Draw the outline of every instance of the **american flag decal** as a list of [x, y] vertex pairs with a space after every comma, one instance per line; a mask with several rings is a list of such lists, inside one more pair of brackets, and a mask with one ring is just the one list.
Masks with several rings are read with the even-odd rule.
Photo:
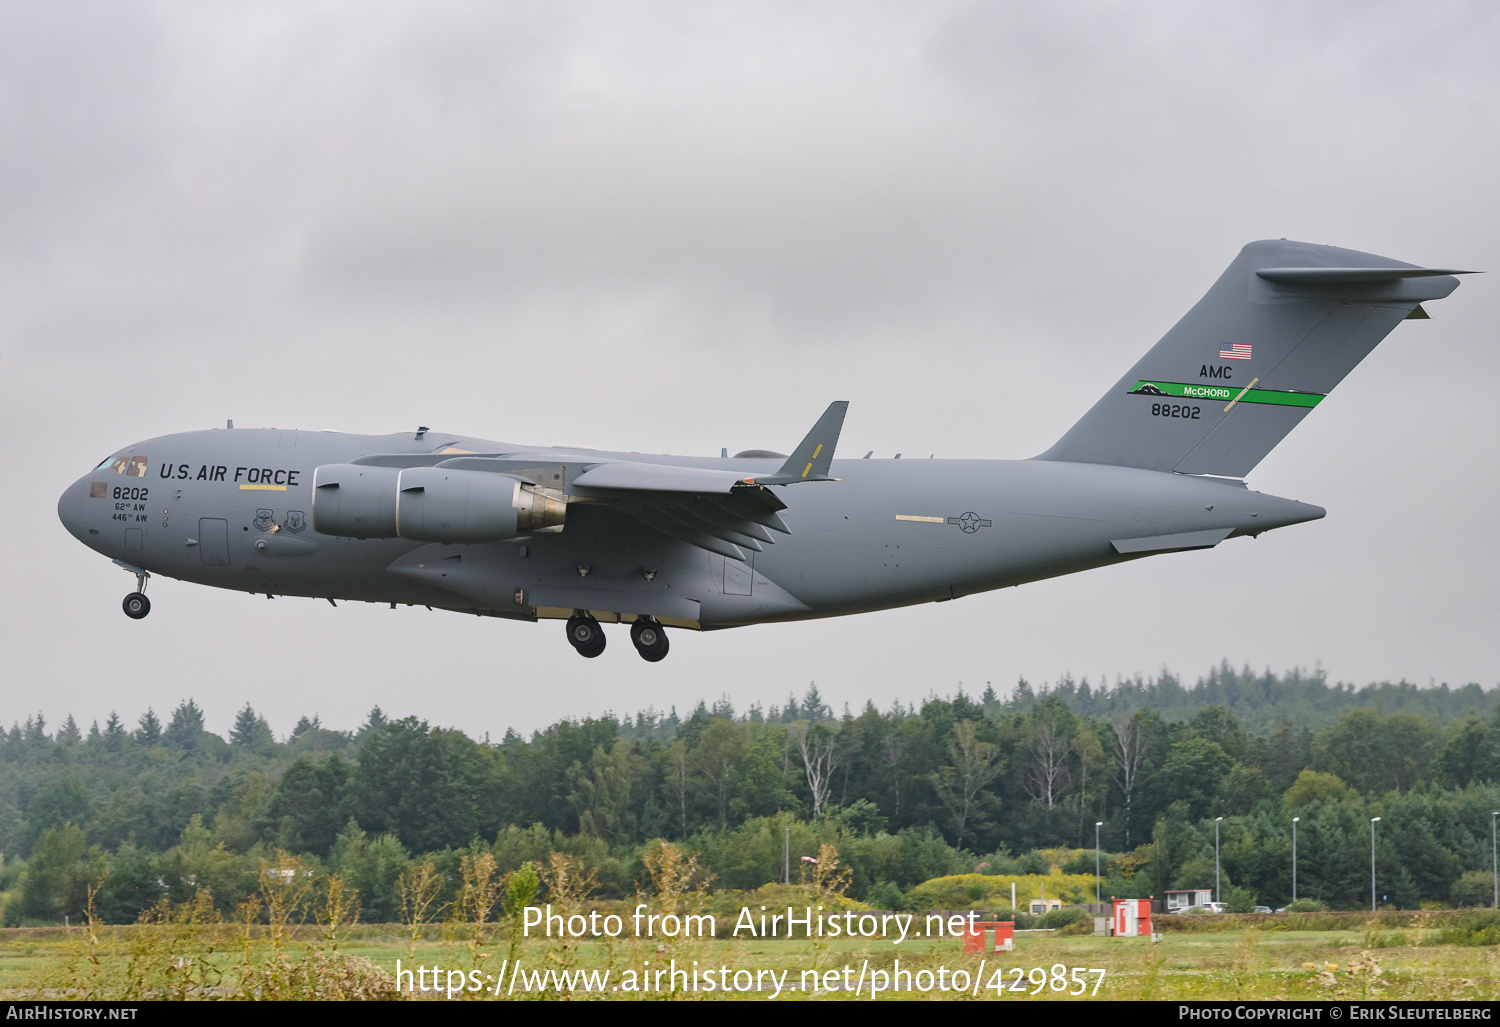
[[1220, 360], [1243, 360], [1247, 361], [1252, 359], [1252, 345], [1248, 343], [1239, 343], [1221, 342], [1219, 356]]

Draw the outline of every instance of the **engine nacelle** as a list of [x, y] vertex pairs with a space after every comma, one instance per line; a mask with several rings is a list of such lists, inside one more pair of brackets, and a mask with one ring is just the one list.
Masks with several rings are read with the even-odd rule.
[[315, 531], [325, 535], [359, 538], [392, 538], [397, 536], [397, 491], [399, 468], [345, 464], [317, 466], [314, 473], [312, 524]]
[[408, 540], [444, 543], [482, 543], [508, 539], [541, 531], [560, 531], [566, 516], [566, 502], [561, 498], [523, 483], [520, 479], [499, 473], [432, 467], [418, 467], [401, 470], [395, 492], [397, 535]]

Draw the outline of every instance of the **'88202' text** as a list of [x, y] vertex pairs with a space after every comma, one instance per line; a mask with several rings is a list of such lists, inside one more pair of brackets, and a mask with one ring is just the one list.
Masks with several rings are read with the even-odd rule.
[[1153, 402], [1151, 406], [1151, 413], [1155, 416], [1189, 419], [1200, 419], [1201, 408], [1195, 405], [1162, 403]]

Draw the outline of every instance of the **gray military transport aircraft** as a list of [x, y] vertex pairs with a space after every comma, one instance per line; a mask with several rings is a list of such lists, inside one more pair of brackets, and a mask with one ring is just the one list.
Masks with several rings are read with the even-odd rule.
[[715, 459], [506, 444], [427, 430], [384, 436], [269, 429], [197, 431], [145, 440], [112, 455], [63, 492], [58, 515], [71, 534], [138, 577], [123, 609], [132, 619], [147, 616], [146, 581], [153, 574], [254, 593], [415, 605], [517, 620], [564, 619], [567, 639], [583, 657], [597, 657], [606, 645], [601, 623], [627, 623], [639, 655], [654, 663], [668, 652], [667, 626], [699, 630], [841, 615], [950, 599], [1155, 554], [1197, 549], [1324, 516], [1323, 508], [1251, 491], [1241, 479], [1403, 319], [1428, 317], [1420, 303], [1449, 296], [1461, 271], [1423, 268], [1345, 249], [1271, 239], [1247, 245], [1202, 300], [1048, 451], [1027, 460], [833, 460], [847, 404], [834, 402], [790, 456], [754, 450]]

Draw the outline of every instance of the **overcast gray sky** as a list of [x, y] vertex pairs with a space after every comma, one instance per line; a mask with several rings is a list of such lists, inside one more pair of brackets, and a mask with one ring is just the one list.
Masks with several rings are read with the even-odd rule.
[[675, 636], [670, 659], [650, 666], [620, 642], [595, 662], [575, 657], [556, 623], [521, 625], [415, 610], [256, 597], [156, 579], [147, 621], [119, 613], [129, 577], [70, 538], [54, 514], [59, 492], [111, 450], [142, 438], [224, 424], [381, 432], [425, 426], [501, 440], [679, 453], [791, 447], [831, 399], [850, 399], [843, 454], [1019, 458], [1044, 450], [1199, 298], [1247, 240], [1278, 236], [1357, 248], [1418, 264], [1500, 271], [1500, 7], [1492, 3], [529, 3], [299, 3], [5, 3], [0, 9], [0, 425], [9, 446], [0, 524], [8, 544], [0, 616], [5, 662], [4, 719], [136, 717], [194, 696], [218, 731], [248, 699], [284, 734], [301, 713], [352, 728], [372, 704], [483, 735], [579, 715], [713, 700], [777, 702], [814, 679], [836, 706], [1087, 674], [1093, 680], [1170, 668], [1191, 680], [1222, 659], [1280, 670], [1321, 664], [1334, 679], [1500, 683], [1495, 511], [1500, 500], [1496, 275], [1471, 277], [1425, 321], [1401, 325], [1249, 478], [1253, 488], [1327, 506], [1328, 518], [1204, 552], [1166, 556], [943, 604], [828, 621]]

